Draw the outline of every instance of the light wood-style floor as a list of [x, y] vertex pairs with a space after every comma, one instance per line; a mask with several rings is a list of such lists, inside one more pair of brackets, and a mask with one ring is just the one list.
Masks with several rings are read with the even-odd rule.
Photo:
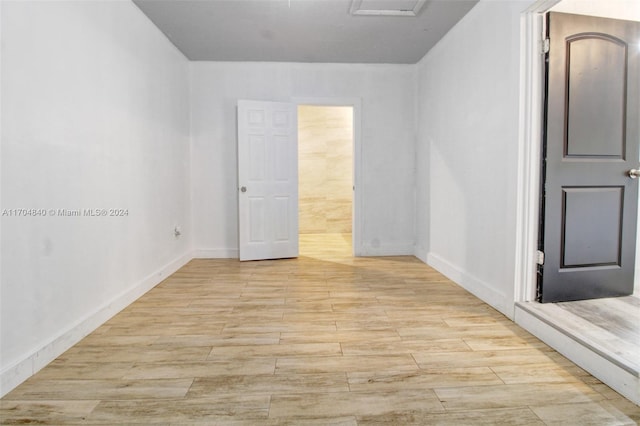
[[368, 425], [498, 425], [633, 425], [640, 420], [640, 408], [635, 406], [473, 296], [413, 257], [352, 258], [347, 236], [310, 237], [303, 236], [299, 259], [241, 263], [235, 260], [193, 260], [0, 401], [0, 423], [93, 424]]

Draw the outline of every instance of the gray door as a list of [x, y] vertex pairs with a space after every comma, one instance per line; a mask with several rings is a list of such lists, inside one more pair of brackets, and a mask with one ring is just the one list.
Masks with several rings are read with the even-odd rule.
[[640, 23], [551, 12], [547, 17], [547, 29], [551, 47], [547, 55], [544, 161], [543, 168], [544, 181], [542, 199], [541, 247], [545, 255], [539, 278], [540, 302], [565, 301], [628, 295], [633, 292], [638, 196], [638, 180], [630, 177], [630, 170], [639, 168], [640, 76]]

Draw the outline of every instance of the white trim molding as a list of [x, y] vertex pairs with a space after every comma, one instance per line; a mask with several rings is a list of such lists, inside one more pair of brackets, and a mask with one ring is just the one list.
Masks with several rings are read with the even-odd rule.
[[520, 100], [517, 191], [516, 212], [516, 259], [514, 281], [515, 288], [514, 295], [515, 302], [534, 301], [536, 296], [536, 254], [538, 242], [539, 202], [541, 172], [540, 174], [543, 121], [543, 92], [544, 64], [542, 46], [544, 35], [543, 14], [560, 0], [539, 0], [530, 6], [521, 16]]
[[192, 257], [195, 259], [239, 259], [239, 250], [236, 248], [232, 249], [226, 248], [215, 249], [200, 249], [194, 250]]
[[486, 303], [487, 303], [502, 313], [509, 318], [513, 320], [513, 301], [503, 293], [498, 291], [493, 287], [484, 281], [457, 266], [440, 256], [430, 251], [427, 255], [427, 264], [443, 274], [448, 278]]

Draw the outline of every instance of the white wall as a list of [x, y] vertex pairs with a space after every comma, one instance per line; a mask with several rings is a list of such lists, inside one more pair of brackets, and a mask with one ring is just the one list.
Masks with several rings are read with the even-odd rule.
[[198, 257], [237, 257], [237, 200], [236, 105], [238, 99], [277, 101], [291, 101], [295, 98], [362, 98], [362, 156], [360, 164], [363, 181], [359, 185], [363, 200], [362, 225], [363, 254], [413, 254], [414, 232], [415, 75], [413, 66], [387, 65], [192, 62], [191, 66], [192, 90], [192, 181], [194, 245]]
[[[0, 355], [3, 393], [41, 367], [186, 261], [190, 252], [189, 141], [188, 62], [133, 3], [127, 1], [55, 2], [2, 1], [2, 127], [1, 162], [2, 180], [1, 209], [45, 209], [46, 217], [2, 216], [1, 305]], [[128, 209], [127, 217], [54, 217], [49, 209]], [[174, 225], [181, 225], [187, 237], [174, 238]]]
[[514, 283], [517, 159], [519, 108], [520, 14], [531, 2], [509, 1], [480, 1], [419, 63], [418, 91], [420, 95], [417, 120], [420, 124], [417, 151], [418, 176], [417, 185], [417, 255], [508, 316], [513, 317]]

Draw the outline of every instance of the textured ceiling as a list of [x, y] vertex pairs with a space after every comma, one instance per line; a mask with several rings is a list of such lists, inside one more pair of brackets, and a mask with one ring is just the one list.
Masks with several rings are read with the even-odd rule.
[[[361, 63], [417, 63], [431, 47], [476, 4], [478, 0], [427, 0], [416, 17], [374, 16], [351, 16], [352, 0], [133, 0], [139, 7], [190, 60], [217, 61], [263, 61]], [[405, 7], [406, 0], [384, 0], [387, 5], [397, 1]]]

